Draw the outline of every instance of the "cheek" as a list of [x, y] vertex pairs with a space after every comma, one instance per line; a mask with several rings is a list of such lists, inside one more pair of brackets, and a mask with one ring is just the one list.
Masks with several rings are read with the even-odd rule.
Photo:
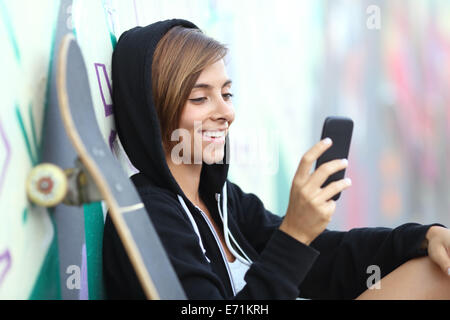
[[184, 111], [181, 116], [180, 121], [180, 128], [182, 128], [188, 130], [191, 134], [193, 140], [193, 134], [200, 130], [205, 120], [209, 116], [203, 111], [199, 110], [199, 107], [194, 107], [187, 105], [184, 110]]
[[202, 124], [206, 116], [206, 115], [197, 108], [191, 107], [188, 103], [185, 107], [180, 119], [180, 128], [183, 128], [189, 131], [194, 131], [196, 125], [199, 130], [201, 124]]
[[196, 132], [201, 128], [203, 121], [203, 117], [204, 115], [194, 108], [186, 106], [181, 116], [180, 121], [179, 127], [188, 131], [190, 135], [191, 144], [191, 148], [193, 148], [194, 144], [198, 145], [202, 143], [201, 134]]

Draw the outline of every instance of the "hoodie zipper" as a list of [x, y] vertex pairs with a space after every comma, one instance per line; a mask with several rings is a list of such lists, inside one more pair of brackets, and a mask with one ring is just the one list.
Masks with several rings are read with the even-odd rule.
[[234, 286], [232, 279], [231, 272], [228, 265], [225, 254], [224, 249], [223, 249], [217, 234], [214, 228], [204, 212], [197, 206], [195, 206], [200, 212], [210, 229], [215, 239], [216, 243], [220, 250], [223, 262], [225, 265], [232, 290], [234, 296], [236, 294]]

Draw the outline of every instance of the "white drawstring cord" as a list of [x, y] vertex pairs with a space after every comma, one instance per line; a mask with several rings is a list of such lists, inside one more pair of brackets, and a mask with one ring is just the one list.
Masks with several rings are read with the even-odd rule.
[[206, 251], [203, 245], [201, 238], [200, 233], [198, 229], [197, 225], [191, 213], [187, 207], [183, 199], [179, 194], [178, 197], [180, 203], [187, 214], [190, 221], [199, 239], [199, 244], [202, 250], [205, 257], [209, 264], [211, 262], [209, 258], [206, 255]]
[[[252, 263], [251, 259], [246, 255], [233, 236], [228, 228], [228, 217], [227, 206], [227, 202], [226, 181], [223, 189], [224, 199], [224, 205], [223, 203], [224, 211], [224, 216], [222, 213], [220, 206], [220, 193], [216, 193], [216, 198], [218, 205], [218, 211], [223, 223], [224, 236], [226, 244], [231, 252], [238, 260], [247, 265], [251, 265]], [[237, 253], [231, 245], [229, 240], [230, 236], [236, 246], [244, 256], [244, 257]]]
[[[224, 211], [223, 215], [220, 206], [220, 193], [216, 193], [216, 199], [217, 201], [219, 214], [222, 220], [223, 224], [224, 238], [227, 246], [233, 255], [241, 262], [249, 266], [252, 264], [252, 260], [247, 256], [233, 236], [228, 227], [227, 197], [226, 182], [225, 182], [223, 190], [224, 196], [224, 205], [223, 203]], [[179, 201], [187, 214], [190, 221], [199, 239], [199, 244], [202, 250], [207, 261], [210, 262], [210, 259], [206, 255], [206, 251], [203, 245], [201, 238], [200, 233], [193, 217], [183, 199], [179, 194], [178, 196]], [[230, 242], [230, 238], [243, 255], [243, 257], [235, 251]]]

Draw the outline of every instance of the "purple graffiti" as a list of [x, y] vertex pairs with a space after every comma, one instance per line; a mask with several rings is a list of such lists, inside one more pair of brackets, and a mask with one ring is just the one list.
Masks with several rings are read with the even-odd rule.
[[5, 177], [8, 164], [10, 160], [11, 152], [10, 146], [7, 138], [0, 121], [0, 143], [2, 143], [3, 144], [6, 151], [6, 153], [5, 158], [3, 163], [0, 163], [0, 193], [2, 188], [3, 182]]
[[115, 130], [111, 130], [109, 137], [109, 145], [112, 152], [113, 150], [113, 146], [114, 148], [113, 144], [117, 134]]
[[106, 101], [105, 94], [102, 84], [99, 69], [102, 69], [103, 76], [106, 82], [108, 91], [109, 93], [109, 97], [112, 97], [112, 91], [111, 86], [108, 75], [106, 70], [106, 66], [103, 64], [99, 63], [95, 63], [96, 73], [99, 87], [103, 104], [104, 105], [105, 115], [106, 117], [112, 115], [113, 111], [112, 106], [112, 104], [108, 104]]
[[[10, 250], [7, 250], [1, 254], [0, 255], [0, 266], [5, 263], [6, 263], [5, 267], [0, 268], [0, 285], [1, 285], [6, 275], [11, 267], [11, 255], [9, 251]], [[4, 263], [3, 260], [6, 260]]]

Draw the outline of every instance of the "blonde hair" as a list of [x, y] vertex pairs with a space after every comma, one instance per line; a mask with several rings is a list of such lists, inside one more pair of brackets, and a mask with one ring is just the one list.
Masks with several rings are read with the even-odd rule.
[[224, 45], [206, 35], [199, 29], [186, 28], [179, 26], [175, 26], [169, 30], [159, 42], [155, 50], [152, 66], [152, 88], [154, 103], [159, 119], [163, 146], [169, 150], [177, 143], [170, 141], [171, 133], [178, 128], [183, 108], [191, 92], [203, 69], [225, 57], [228, 51]]

